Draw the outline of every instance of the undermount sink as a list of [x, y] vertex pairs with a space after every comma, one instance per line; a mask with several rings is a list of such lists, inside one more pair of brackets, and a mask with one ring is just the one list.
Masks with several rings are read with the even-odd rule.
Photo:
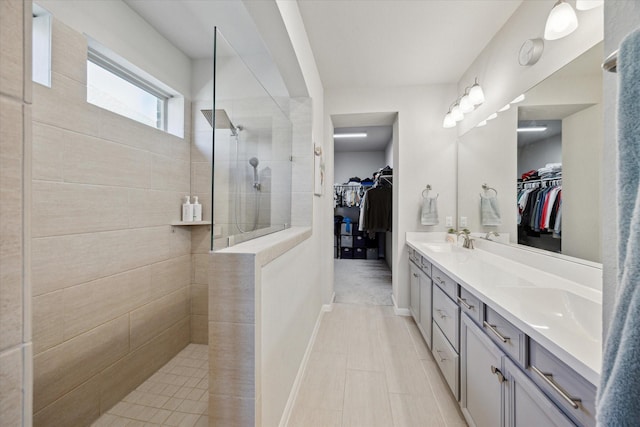
[[424, 242], [420, 245], [424, 247], [424, 248], [434, 252], [443, 253], [448, 253], [462, 250], [461, 248], [454, 244], [447, 242]]

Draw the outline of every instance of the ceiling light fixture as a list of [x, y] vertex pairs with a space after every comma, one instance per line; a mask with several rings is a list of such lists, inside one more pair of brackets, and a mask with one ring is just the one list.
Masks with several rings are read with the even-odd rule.
[[482, 87], [479, 85], [477, 77], [474, 84], [470, 89], [469, 92], [469, 98], [470, 100], [473, 104], [475, 106], [482, 104], [485, 100], [485, 98], [484, 93]]
[[464, 116], [460, 108], [460, 106], [458, 102], [456, 102], [451, 110], [451, 112], [453, 119], [457, 122], [463, 120]]
[[474, 105], [471, 100], [469, 94], [465, 89], [465, 93], [462, 97], [460, 101], [460, 109], [462, 113], [468, 113], [474, 110]]
[[503, 112], [509, 109], [510, 109], [510, 104], [506, 104], [505, 106], [498, 110], [498, 112]]
[[518, 127], [517, 130], [519, 132], [543, 132], [547, 130], [547, 126], [532, 126], [530, 127]]
[[336, 138], [362, 138], [367, 137], [367, 133], [366, 132], [356, 133], [344, 133], [334, 134], [333, 137]]
[[589, 10], [604, 4], [604, 0], [576, 0], [576, 9], [582, 11]]
[[498, 114], [496, 113], [491, 114], [489, 117], [488, 116], [486, 120], [489, 121], [494, 119], [497, 118]]
[[544, 39], [549, 40], [556, 40], [564, 37], [570, 34], [577, 29], [578, 25], [577, 16], [571, 5], [564, 0], [558, 0], [550, 12], [546, 22], [544, 34]]
[[451, 128], [456, 126], [456, 121], [453, 117], [450, 109], [449, 111], [445, 116], [443, 123], [443, 127], [446, 128]]
[[477, 127], [482, 127], [487, 125], [487, 120], [484, 120], [477, 124]]

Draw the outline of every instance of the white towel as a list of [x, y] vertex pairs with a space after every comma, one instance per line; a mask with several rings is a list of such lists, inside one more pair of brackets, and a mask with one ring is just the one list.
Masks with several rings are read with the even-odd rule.
[[437, 197], [427, 197], [423, 199], [421, 219], [421, 225], [437, 225], [439, 222], [437, 208]]
[[480, 195], [481, 201], [481, 221], [483, 226], [496, 226], [501, 225], [501, 217], [497, 197], [493, 196], [486, 197], [488, 196]]

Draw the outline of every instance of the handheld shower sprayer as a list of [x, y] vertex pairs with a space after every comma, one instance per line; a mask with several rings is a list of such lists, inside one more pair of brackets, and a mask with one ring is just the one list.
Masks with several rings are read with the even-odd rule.
[[261, 189], [261, 185], [259, 181], [258, 173], [257, 168], [259, 161], [256, 157], [253, 157], [249, 159], [249, 164], [253, 167], [254, 171], [254, 180], [253, 187], [257, 190], [259, 191]]

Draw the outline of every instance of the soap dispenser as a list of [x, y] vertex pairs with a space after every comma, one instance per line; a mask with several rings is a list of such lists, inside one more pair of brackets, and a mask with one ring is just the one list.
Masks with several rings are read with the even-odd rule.
[[187, 195], [186, 197], [185, 195], [186, 201], [182, 206], [182, 221], [185, 222], [193, 222], [194, 213], [193, 206], [190, 202], [190, 196]]
[[193, 221], [198, 222], [202, 221], [202, 206], [198, 201], [198, 196], [194, 196], [193, 211]]

